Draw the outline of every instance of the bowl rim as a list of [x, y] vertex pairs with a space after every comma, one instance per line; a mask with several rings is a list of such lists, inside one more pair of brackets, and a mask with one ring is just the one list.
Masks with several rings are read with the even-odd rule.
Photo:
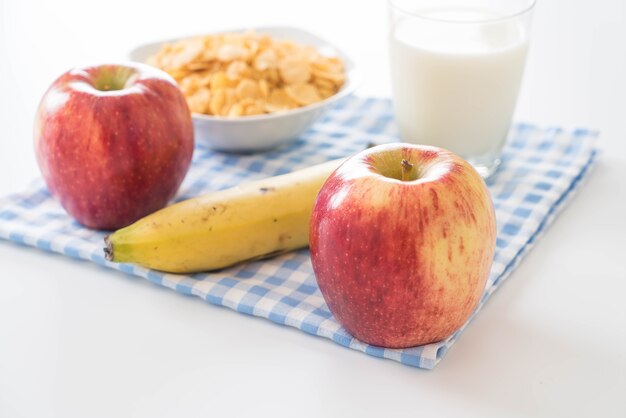
[[[215, 123], [233, 124], [248, 123], [280, 119], [305, 113], [328, 106], [352, 94], [362, 83], [362, 79], [355, 63], [341, 48], [321, 37], [307, 30], [291, 26], [282, 25], [270, 26], [265, 25], [246, 28], [234, 28], [215, 31], [204, 34], [195, 34], [145, 43], [137, 46], [128, 53], [129, 61], [134, 62], [139, 62], [146, 65], [145, 61], [140, 61], [134, 58], [137, 52], [149, 46], [155, 46], [178, 41], [189, 38], [206, 35], [239, 32], [250, 30], [261, 32], [266, 31], [275, 31], [296, 32], [316, 39], [323, 46], [332, 48], [336, 53], [344, 61], [346, 81], [340, 90], [332, 96], [314, 103], [285, 111], [276, 112], [232, 118], [223, 116], [217, 116], [191, 112], [193, 120]], [[318, 50], [321, 46], [314, 46]], [[284, 37], [288, 40], [288, 34]]]

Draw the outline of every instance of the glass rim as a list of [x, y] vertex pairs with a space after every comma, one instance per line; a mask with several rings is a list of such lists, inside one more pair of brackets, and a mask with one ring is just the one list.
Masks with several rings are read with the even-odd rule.
[[529, 5], [518, 11], [498, 17], [465, 21], [461, 20], [457, 20], [440, 18], [435, 18], [427, 16], [418, 12], [413, 12], [406, 9], [397, 4], [397, 0], [387, 0], [388, 6], [393, 9], [410, 17], [436, 22], [458, 24], [470, 24], [493, 23], [516, 18], [529, 13], [533, 10], [538, 0], [529, 0]]

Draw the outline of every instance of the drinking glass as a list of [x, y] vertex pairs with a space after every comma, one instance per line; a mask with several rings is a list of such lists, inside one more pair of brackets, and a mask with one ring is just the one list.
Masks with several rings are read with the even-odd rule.
[[388, 37], [393, 99], [396, 119], [402, 140], [406, 142], [434, 145], [453, 151], [469, 161], [484, 178], [490, 176], [500, 163], [500, 155], [512, 120], [524, 69], [528, 46], [531, 17], [535, 0], [388, 0], [389, 28]]

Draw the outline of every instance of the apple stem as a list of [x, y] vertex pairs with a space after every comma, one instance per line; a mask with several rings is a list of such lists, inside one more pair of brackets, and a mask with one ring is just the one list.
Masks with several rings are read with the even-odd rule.
[[410, 173], [414, 165], [407, 160], [406, 159], [402, 159], [401, 163], [402, 167], [402, 174], [401, 179], [402, 181], [406, 181], [410, 180]]
[[103, 66], [98, 72], [94, 74], [93, 82], [93, 86], [96, 90], [103, 91], [112, 91], [121, 90], [128, 87], [130, 85], [138, 78], [137, 71], [130, 67], [121, 66], [117, 67], [108, 65], [110, 66]]

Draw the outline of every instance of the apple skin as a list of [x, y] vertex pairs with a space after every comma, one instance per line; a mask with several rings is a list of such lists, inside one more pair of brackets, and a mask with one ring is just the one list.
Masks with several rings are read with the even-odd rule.
[[189, 168], [194, 146], [194, 136], [191, 115], [183, 96], [173, 79], [163, 71], [141, 64], [129, 63], [118, 65], [105, 65], [71, 70], [61, 76], [52, 84], [43, 97], [37, 111], [34, 134], [35, 153], [42, 175], [50, 191], [70, 215], [86, 227], [109, 230], [121, 228], [163, 207], [175, 194]]
[[[373, 345], [392, 348], [404, 348], [439, 341], [448, 337], [467, 320], [477, 305], [484, 290], [494, 255], [496, 232], [495, 214], [491, 198], [483, 180], [470, 164], [451, 152], [439, 148], [406, 144], [378, 145], [349, 158], [328, 178], [317, 197], [310, 222], [310, 247], [313, 269], [322, 294], [331, 312], [347, 331], [360, 340]], [[415, 180], [400, 180], [403, 159], [414, 165], [406, 175]]]

